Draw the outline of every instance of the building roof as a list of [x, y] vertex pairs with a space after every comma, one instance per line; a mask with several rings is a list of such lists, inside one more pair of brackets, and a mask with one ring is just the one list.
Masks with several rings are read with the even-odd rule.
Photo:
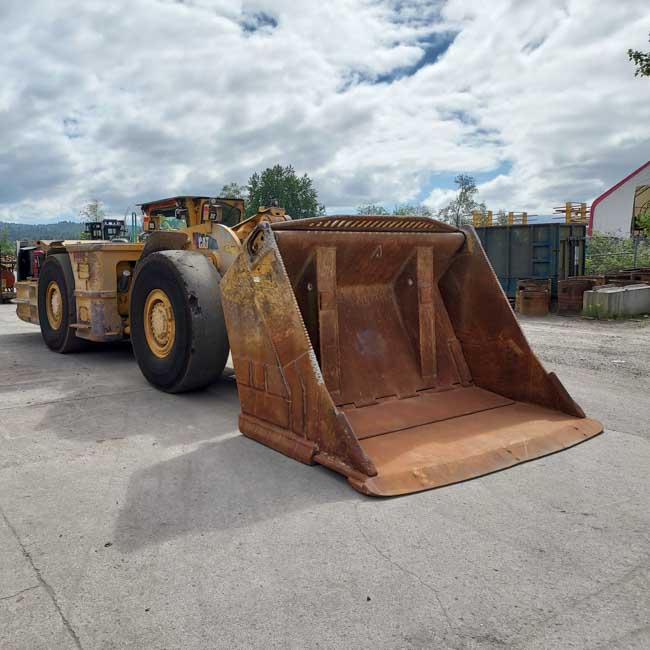
[[645, 163], [633, 171], [624, 178], [600, 195], [592, 202], [590, 212], [588, 228], [588, 235], [592, 235], [593, 227], [594, 217], [597, 206], [606, 198], [618, 189], [628, 181], [642, 171], [647, 167], [650, 166], [650, 160]]

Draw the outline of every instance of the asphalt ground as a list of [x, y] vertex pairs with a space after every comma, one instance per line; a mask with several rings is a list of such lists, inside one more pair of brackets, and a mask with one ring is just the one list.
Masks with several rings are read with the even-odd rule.
[[304, 466], [237, 434], [238, 401], [234, 379], [226, 378], [201, 393], [173, 396], [155, 391], [141, 376], [128, 345], [99, 348], [64, 357], [47, 351], [36, 327], [17, 321], [12, 304], [0, 307], [0, 648], [649, 648], [650, 644], [650, 328], [644, 320], [610, 323], [553, 317], [522, 321], [531, 343], [549, 370], [555, 370], [588, 414], [605, 422], [606, 433], [564, 452], [457, 485], [394, 499], [375, 499], [355, 493], [343, 478], [324, 468]]

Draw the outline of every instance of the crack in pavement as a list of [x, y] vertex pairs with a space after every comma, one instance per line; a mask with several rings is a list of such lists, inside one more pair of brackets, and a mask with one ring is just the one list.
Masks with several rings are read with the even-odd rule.
[[612, 647], [612, 643], [619, 643], [623, 641], [630, 641], [650, 631], [650, 623], [634, 629], [627, 633], [619, 637], [614, 638], [598, 644], [597, 646], [594, 646], [593, 650], [608, 650]]
[[457, 630], [451, 621], [449, 614], [440, 597], [437, 589], [422, 579], [419, 575], [404, 567], [393, 559], [386, 553], [373, 543], [365, 533], [359, 517], [359, 508], [361, 504], [353, 505], [355, 513], [355, 519], [357, 523], [357, 527], [366, 544], [372, 548], [380, 556], [403, 573], [414, 578], [423, 586], [431, 592], [444, 616], [445, 620], [450, 631], [459, 638], [461, 638]]
[[5, 596], [0, 596], [0, 601], [10, 599], [20, 595], [26, 592], [40, 587], [40, 584], [35, 584], [37, 585], [34, 585], [18, 591], [12, 594]]
[[87, 400], [93, 400], [99, 398], [126, 395], [143, 392], [152, 392], [156, 389], [152, 387], [146, 387], [144, 388], [136, 389], [125, 391], [110, 392], [88, 395], [82, 395], [73, 397], [56, 399], [52, 400], [37, 402], [29, 402], [25, 404], [17, 404], [0, 408], [0, 411], [4, 411], [36, 407], [69, 402], [73, 402]]
[[80, 640], [78, 635], [63, 612], [53, 589], [43, 577], [40, 570], [35, 564], [31, 555], [22, 542], [17, 532], [8, 519], [3, 509], [0, 506], [0, 513], [5, 523], [13, 535], [23, 555], [26, 559], [34, 572], [40, 586], [44, 588], [59, 615], [64, 626], [71, 637], [75, 645], [79, 650], [83, 650]]
[[[637, 563], [626, 571], [615, 580], [603, 584], [597, 589], [580, 596], [569, 597], [566, 603], [561, 603], [561, 608], [557, 611], [550, 615], [542, 618], [529, 624], [530, 632], [517, 641], [520, 643], [525, 643], [534, 640], [538, 632], [542, 631], [546, 628], [548, 623], [576, 611], [583, 604], [597, 596], [604, 594], [617, 587], [623, 586], [634, 578], [638, 572], [647, 566], [647, 557], [644, 560]], [[600, 604], [604, 607], [616, 596], [612, 596]], [[615, 639], [608, 639], [605, 643], [610, 643]]]

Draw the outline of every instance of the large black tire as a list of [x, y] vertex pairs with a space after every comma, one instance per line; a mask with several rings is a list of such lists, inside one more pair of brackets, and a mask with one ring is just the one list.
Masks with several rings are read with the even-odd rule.
[[[222, 373], [228, 358], [229, 346], [226, 327], [222, 309], [219, 285], [221, 278], [213, 264], [204, 256], [195, 252], [173, 250], [151, 253], [136, 268], [130, 300], [131, 341], [135, 357], [144, 376], [153, 385], [167, 392], [176, 393], [202, 388], [215, 381]], [[145, 307], [148, 297], [156, 290], [163, 291], [170, 303], [173, 311], [175, 334], [169, 351], [161, 359], [159, 347], [158, 356], [151, 348], [145, 332]]]
[[[39, 324], [43, 340], [50, 349], [59, 353], [67, 353], [77, 351], [85, 347], [86, 341], [77, 337], [75, 330], [69, 326], [76, 322], [76, 300], [74, 294], [74, 278], [68, 254], [54, 254], [48, 256], [40, 271], [38, 282], [38, 304]], [[52, 323], [48, 317], [48, 311], [46, 306], [48, 298], [48, 288], [53, 282], [58, 289], [58, 296], [57, 301], [59, 306], [60, 322]]]

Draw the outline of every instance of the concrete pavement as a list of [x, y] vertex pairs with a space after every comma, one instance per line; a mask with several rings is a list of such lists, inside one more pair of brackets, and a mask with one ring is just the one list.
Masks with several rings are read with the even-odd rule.
[[173, 396], [154, 391], [142, 377], [127, 345], [60, 357], [46, 350], [35, 327], [16, 321], [13, 305], [0, 306], [0, 648], [646, 648], [650, 646], [650, 428], [649, 371], [650, 330], [645, 323], [600, 324], [578, 319], [533, 319], [523, 322], [534, 346], [550, 369], [555, 369], [588, 413], [607, 422], [607, 433], [570, 450], [473, 481], [402, 498], [372, 499], [354, 492], [341, 477], [321, 467], [306, 467], [237, 434], [238, 404], [234, 380], [226, 378], [202, 393]]

